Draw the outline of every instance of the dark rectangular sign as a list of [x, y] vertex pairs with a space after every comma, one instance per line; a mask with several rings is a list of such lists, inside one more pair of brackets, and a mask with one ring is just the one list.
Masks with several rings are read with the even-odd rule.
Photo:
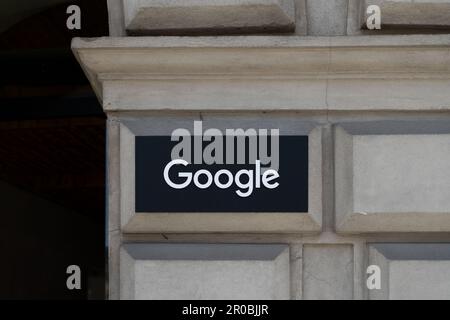
[[[278, 176], [270, 175], [264, 177], [264, 167], [257, 168], [256, 162], [250, 162], [248, 154], [244, 164], [226, 164], [224, 159], [222, 164], [202, 164], [173, 163], [172, 150], [179, 141], [171, 141], [171, 136], [137, 136], [135, 142], [135, 176], [136, 212], [289, 212], [308, 212], [308, 136], [279, 136], [278, 158], [277, 170]], [[202, 148], [206, 148], [209, 142], [202, 141]], [[247, 140], [246, 148], [250, 147]], [[222, 157], [226, 159], [226, 153]], [[166, 170], [167, 176], [163, 176]]]

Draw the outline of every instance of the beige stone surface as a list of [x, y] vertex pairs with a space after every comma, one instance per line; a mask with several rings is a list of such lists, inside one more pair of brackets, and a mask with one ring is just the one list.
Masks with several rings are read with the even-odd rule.
[[76, 38], [73, 42], [73, 49], [98, 95], [106, 111], [193, 110], [264, 110], [268, 111], [285, 110], [448, 110], [450, 106], [450, 92], [446, 89], [450, 84], [450, 39], [448, 35], [426, 36], [296, 37], [178, 37], [104, 38], [91, 41]]
[[381, 271], [381, 288], [368, 291], [368, 299], [383, 300], [450, 300], [450, 243], [379, 243], [369, 245], [368, 265], [377, 265]]
[[289, 250], [287, 246], [277, 245], [191, 245], [187, 244], [175, 245], [127, 244], [121, 248], [121, 299], [151, 300], [163, 300], [167, 299], [184, 300], [265, 300], [290, 299]]
[[450, 261], [391, 261], [389, 272], [390, 299], [395, 300], [450, 300]]
[[307, 300], [346, 300], [353, 299], [353, 270], [354, 266], [353, 259], [353, 247], [350, 245], [305, 245], [303, 249], [303, 291], [304, 289], [303, 298]]
[[420, 28], [429, 27], [445, 27], [450, 28], [450, 1], [446, 0], [365, 0], [364, 3], [363, 9], [368, 7], [370, 5], [379, 5], [382, 13], [382, 27], [416, 27]]
[[123, 23], [128, 34], [141, 35], [188, 35], [223, 34], [232, 33], [239, 34], [252, 33], [295, 32], [295, 9], [293, 0], [125, 0], [122, 7], [110, 6], [110, 11], [115, 13], [123, 11]]
[[306, 16], [308, 23], [308, 35], [313, 36], [341, 36], [346, 34], [347, 23], [346, 23], [348, 12], [348, 0], [306, 0]]
[[410, 124], [406, 122], [380, 123], [371, 124], [348, 124], [347, 131], [340, 127], [336, 127], [335, 159], [336, 227], [339, 232], [442, 232], [450, 230], [450, 195], [446, 190], [450, 190], [449, 163], [449, 133], [450, 127], [449, 123], [417, 122]]

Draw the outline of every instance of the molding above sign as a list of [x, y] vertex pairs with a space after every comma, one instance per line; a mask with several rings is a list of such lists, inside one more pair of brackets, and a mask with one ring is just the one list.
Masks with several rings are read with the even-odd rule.
[[106, 111], [183, 110], [416, 110], [450, 110], [450, 35], [411, 35], [406, 36], [368, 36], [311, 38], [305, 37], [256, 36], [234, 37], [138, 37], [86, 39], [75, 38], [72, 43], [73, 51], [85, 71]]

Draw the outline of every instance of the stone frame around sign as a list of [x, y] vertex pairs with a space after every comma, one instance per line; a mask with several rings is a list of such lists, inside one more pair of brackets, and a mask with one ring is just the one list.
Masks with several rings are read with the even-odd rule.
[[203, 121], [214, 127], [219, 128], [225, 124], [229, 126], [251, 127], [257, 123], [262, 127], [275, 124], [286, 127], [286, 134], [309, 135], [309, 187], [309, 212], [281, 213], [181, 213], [136, 213], [134, 192], [135, 184], [134, 171], [134, 141], [136, 135], [170, 135], [171, 128], [188, 127], [195, 120], [200, 120], [195, 117], [155, 117], [139, 119], [121, 119], [119, 125], [120, 132], [118, 139], [120, 154], [118, 168], [120, 179], [119, 196], [120, 202], [120, 227], [123, 233], [204, 233], [221, 232], [274, 233], [316, 233], [321, 231], [322, 226], [322, 129], [319, 124], [311, 122], [303, 122], [298, 119], [279, 118], [271, 119], [260, 117], [247, 118], [237, 117], [224, 118], [203, 116]]

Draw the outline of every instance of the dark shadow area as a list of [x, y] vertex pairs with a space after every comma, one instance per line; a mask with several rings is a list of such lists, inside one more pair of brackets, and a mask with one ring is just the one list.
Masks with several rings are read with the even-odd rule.
[[[0, 6], [0, 61], [2, 73], [0, 79], [0, 245], [2, 260], [0, 267], [0, 299], [105, 299], [106, 258], [105, 223], [105, 156], [106, 118], [96, 97], [70, 49], [72, 37], [95, 37], [108, 35], [108, 18], [106, 0], [80, 0], [76, 1], [50, 0], [23, 1], [5, 0]], [[81, 290], [68, 290], [66, 268], [71, 265], [81, 266]], [[67, 30], [67, 7], [74, 4], [81, 8], [81, 30]]]

